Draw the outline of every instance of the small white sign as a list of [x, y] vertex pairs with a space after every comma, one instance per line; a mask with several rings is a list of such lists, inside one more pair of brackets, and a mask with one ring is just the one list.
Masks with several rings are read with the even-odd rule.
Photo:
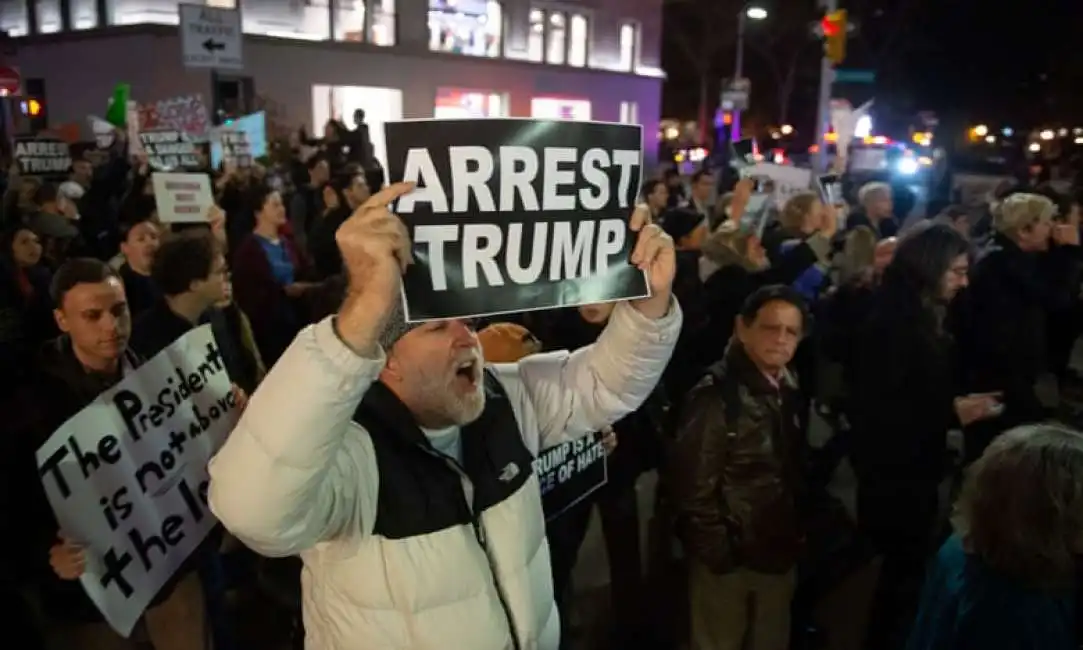
[[197, 223], [206, 221], [208, 212], [214, 202], [209, 175], [202, 173], [165, 173], [155, 172], [151, 176], [159, 220], [164, 223]]
[[813, 178], [812, 171], [808, 169], [768, 163], [757, 163], [741, 170], [742, 177], [761, 178], [770, 179], [774, 185], [773, 197], [776, 208], [781, 209], [789, 199], [798, 194], [809, 191]]
[[180, 4], [179, 9], [183, 65], [192, 68], [207, 68], [231, 70], [243, 70], [243, 55], [242, 50], [243, 36], [239, 11], [235, 9], [227, 9], [198, 5]]

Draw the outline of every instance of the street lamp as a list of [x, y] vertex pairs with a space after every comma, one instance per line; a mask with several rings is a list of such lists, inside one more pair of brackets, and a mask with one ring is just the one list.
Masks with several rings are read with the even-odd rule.
[[[736, 62], [736, 67], [734, 77], [734, 83], [743, 78], [744, 48], [745, 31], [748, 20], [762, 21], [768, 17], [768, 11], [762, 7], [752, 4], [745, 4], [738, 15], [738, 24]], [[735, 108], [733, 121], [731, 127], [731, 142], [737, 142], [740, 138], [741, 130], [740, 126], [741, 110]]]
[[766, 9], [756, 6], [749, 6], [745, 11], [745, 15], [749, 18], [755, 20], [762, 20], [768, 18], [768, 13]]

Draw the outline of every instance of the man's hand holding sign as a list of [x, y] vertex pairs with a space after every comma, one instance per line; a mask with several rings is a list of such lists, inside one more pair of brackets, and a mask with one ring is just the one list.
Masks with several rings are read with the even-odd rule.
[[676, 271], [676, 257], [673, 239], [651, 221], [649, 208], [645, 205], [639, 205], [631, 218], [630, 229], [637, 234], [636, 244], [631, 257], [631, 263], [646, 273], [651, 293], [650, 297], [633, 302], [633, 306], [646, 316], [653, 319], [661, 318], [668, 311], [671, 299], [671, 291]]
[[[511, 646], [556, 650], [560, 637], [546, 551], [541, 488], [533, 463], [544, 451], [561, 448], [579, 465], [596, 467], [606, 448], [599, 432], [637, 408], [655, 388], [679, 334], [682, 313], [670, 294], [676, 266], [673, 242], [634, 208], [640, 134], [621, 126], [518, 120], [483, 120], [469, 128], [439, 119], [388, 125], [389, 168], [392, 179], [407, 178], [370, 198], [340, 228], [336, 235], [350, 287], [338, 315], [302, 331], [257, 389], [237, 427], [211, 463], [210, 503], [215, 514], [237, 538], [267, 556], [302, 554], [311, 595], [303, 605], [322, 650], [370, 647], [503, 649]], [[596, 344], [575, 351], [530, 355], [517, 363], [486, 365], [468, 316], [600, 301], [618, 303]], [[422, 174], [416, 179], [404, 174], [409, 158]], [[412, 144], [426, 141], [443, 143], [420, 152]], [[373, 570], [392, 577], [390, 581], [371, 581]]]

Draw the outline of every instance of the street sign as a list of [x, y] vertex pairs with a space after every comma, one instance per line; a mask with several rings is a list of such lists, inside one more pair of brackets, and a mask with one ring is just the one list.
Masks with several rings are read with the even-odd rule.
[[875, 72], [871, 70], [835, 69], [835, 82], [840, 83], [859, 83], [870, 84], [875, 82], [876, 76]]
[[17, 69], [11, 66], [0, 66], [0, 96], [17, 95], [21, 94], [22, 79], [21, 75]]
[[243, 70], [242, 44], [243, 36], [239, 11], [235, 9], [225, 9], [200, 5], [180, 4], [179, 9], [183, 65], [190, 68], [205, 68], [229, 70]]
[[723, 89], [721, 96], [721, 104], [723, 109], [728, 111], [735, 110], [743, 111], [748, 110], [751, 85], [749, 78], [737, 78], [730, 81]]

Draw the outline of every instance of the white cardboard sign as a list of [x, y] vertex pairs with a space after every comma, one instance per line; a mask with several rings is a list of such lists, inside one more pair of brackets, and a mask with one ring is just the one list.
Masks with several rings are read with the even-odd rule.
[[205, 222], [210, 207], [215, 205], [209, 175], [202, 173], [172, 173], [156, 172], [151, 175], [159, 220], [164, 223], [182, 223]]

